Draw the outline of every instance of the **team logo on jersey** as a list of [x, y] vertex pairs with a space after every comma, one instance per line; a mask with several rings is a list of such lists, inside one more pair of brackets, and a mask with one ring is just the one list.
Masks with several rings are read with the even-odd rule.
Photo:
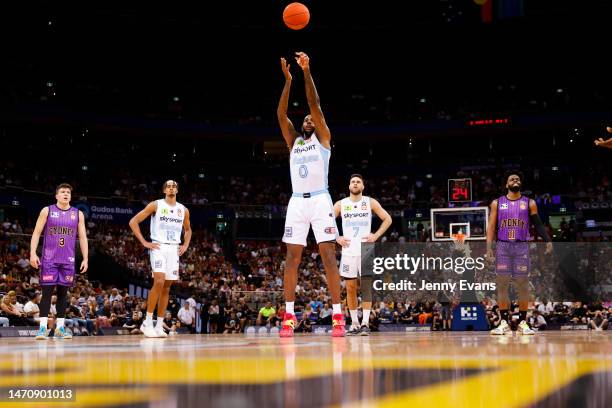
[[162, 261], [160, 260], [156, 260], [155, 263], [155, 269], [160, 269], [162, 266]]
[[350, 272], [350, 266], [347, 264], [343, 264], [342, 266], [342, 270], [345, 274], [346, 273]]
[[326, 227], [324, 230], [325, 233], [328, 234], [335, 234], [335, 227]]
[[177, 215], [180, 217], [182, 217], [182, 211], [181, 209], [177, 209]]
[[292, 227], [285, 227], [285, 229], [284, 236], [289, 238], [292, 237]]
[[173, 272], [172, 270], [172, 275], [174, 276], [178, 276], [178, 270], [174, 270]]
[[50, 217], [53, 218], [59, 218], [60, 216], [59, 217], [59, 212], [52, 211], [50, 214]]
[[367, 205], [365, 201], [363, 201], [361, 205], [361, 209], [363, 210], [367, 210]]
[[75, 262], [75, 258], [73, 257], [68, 257], [69, 262]]
[[66, 282], [71, 283], [72, 283], [74, 278], [73, 275], [69, 275], [65, 276], [65, 278]]
[[500, 209], [508, 209], [508, 205], [507, 203], [503, 203], [500, 205]]
[[163, 215], [167, 215], [169, 214], [169, 210], [167, 208], [163, 208], [161, 211], [162, 216]]
[[43, 274], [42, 279], [44, 281], [54, 281], [54, 276], [51, 274]]
[[349, 205], [345, 205], [344, 207], [344, 211], [350, 211], [352, 208], [350, 204]]
[[300, 138], [297, 139], [296, 143], [301, 146], [305, 145], [305, 143], [304, 139], [300, 137]]
[[75, 221], [74, 220], [76, 219], [76, 215], [73, 211], [70, 215], [71, 220]]
[[520, 205], [520, 210], [525, 210], [527, 207], [525, 202], [521, 202]]

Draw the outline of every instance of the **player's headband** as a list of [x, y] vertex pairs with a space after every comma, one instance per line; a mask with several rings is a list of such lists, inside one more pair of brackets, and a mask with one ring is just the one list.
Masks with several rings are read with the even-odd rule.
[[169, 186], [178, 188], [178, 183], [176, 181], [172, 180], [167, 180], [164, 184], [164, 188], [165, 188]]

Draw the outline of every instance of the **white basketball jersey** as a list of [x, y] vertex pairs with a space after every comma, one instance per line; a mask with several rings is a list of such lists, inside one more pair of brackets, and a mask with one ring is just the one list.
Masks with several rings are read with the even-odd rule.
[[175, 206], [169, 206], [163, 198], [157, 201], [157, 212], [151, 217], [150, 226], [150, 234], [153, 241], [166, 244], [181, 244], [181, 235], [185, 213], [185, 207], [181, 204], [177, 202]]
[[329, 162], [331, 150], [322, 146], [314, 133], [308, 140], [298, 137], [295, 141], [290, 154], [290, 170], [293, 193], [309, 193], [328, 189], [328, 178]]
[[352, 201], [349, 196], [341, 200], [341, 211], [343, 234], [344, 237], [350, 240], [350, 246], [342, 249], [342, 254], [350, 256], [361, 256], [361, 243], [364, 237], [371, 232], [371, 225], [372, 215], [370, 197], [362, 196], [362, 199], [356, 202]]

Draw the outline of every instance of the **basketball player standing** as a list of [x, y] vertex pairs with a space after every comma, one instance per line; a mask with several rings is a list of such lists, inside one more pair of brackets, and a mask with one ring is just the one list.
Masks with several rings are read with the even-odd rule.
[[[372, 303], [372, 282], [371, 277], [361, 277], [361, 242], [375, 242], [382, 236], [392, 223], [392, 219], [388, 212], [384, 210], [378, 201], [372, 198], [362, 195], [365, 188], [363, 178], [360, 174], [352, 174], [350, 178], [349, 186], [350, 196], [336, 202], [334, 206], [335, 217], [342, 216], [343, 236], [338, 238], [338, 242], [342, 247], [342, 256], [340, 264], [340, 274], [346, 282], [347, 302], [352, 322], [351, 327], [346, 336], [362, 335], [367, 337], [370, 333], [369, 320]], [[358, 278], [361, 279], [363, 316], [360, 326], [357, 311], [357, 294]], [[383, 221], [375, 234], [371, 234], [371, 227], [372, 211]]]
[[296, 52], [296, 61], [303, 71], [307, 98], [310, 114], [304, 118], [300, 134], [294, 127], [287, 114], [292, 75], [284, 58], [281, 58], [281, 67], [286, 80], [279, 103], [277, 114], [281, 130], [290, 152], [290, 171], [293, 193], [288, 205], [283, 240], [287, 245], [286, 264], [284, 274], [284, 292], [286, 303], [286, 311], [280, 333], [280, 337], [292, 337], [297, 322], [294, 313], [295, 290], [297, 283], [298, 268], [311, 224], [317, 242], [326, 273], [327, 281], [332, 300], [332, 336], [341, 337], [345, 335], [344, 322], [340, 302], [340, 282], [335, 251], [337, 233], [333, 205], [328, 189], [328, 174], [331, 151], [331, 135], [320, 106], [319, 99], [310, 70], [309, 58], [304, 52]]
[[[30, 263], [33, 268], [41, 270], [40, 283], [42, 287], [42, 295], [40, 307], [40, 327], [36, 339], [43, 340], [48, 338], [47, 324], [53, 290], [57, 288], [57, 323], [54, 335], [55, 339], [71, 339], [72, 335], [65, 330], [65, 315], [68, 304], [67, 300], [68, 288], [74, 284], [75, 268], [75, 250], [77, 235], [83, 259], [80, 266], [81, 273], [85, 273], [88, 268], [88, 245], [83, 213], [70, 205], [72, 188], [69, 184], [63, 183], [56, 188], [56, 204], [43, 208], [39, 215], [32, 235], [30, 249]], [[36, 253], [40, 238], [44, 231], [42, 258], [42, 264]]]
[[[528, 277], [530, 268], [529, 247], [529, 226], [530, 220], [534, 225], [537, 232], [547, 243], [546, 254], [552, 253], [552, 242], [539, 216], [535, 201], [521, 194], [523, 175], [517, 171], [508, 171], [505, 176], [507, 194], [493, 201], [490, 206], [491, 210], [487, 233], [487, 256], [491, 259], [495, 258], [496, 268], [498, 303], [502, 319], [498, 327], [492, 330], [490, 334], [501, 335], [511, 332], [510, 327], [507, 322], [509, 317], [509, 287], [510, 279], [514, 278], [518, 289], [519, 311], [520, 315], [518, 332], [522, 334], [531, 335], [535, 333], [526, 322], [526, 316], [529, 300], [529, 284]], [[493, 243], [497, 239], [496, 253], [493, 255]]]
[[[145, 248], [149, 249], [154, 282], [147, 299], [147, 311], [146, 318], [140, 329], [146, 337], [168, 337], [163, 328], [163, 321], [168, 303], [171, 284], [179, 280], [179, 259], [188, 249], [192, 234], [190, 223], [189, 212], [181, 203], [177, 202], [178, 185], [174, 180], [169, 180], [164, 183], [164, 190], [165, 198], [151, 202], [130, 220], [129, 225], [137, 239]], [[151, 242], [146, 241], [140, 230], [139, 224], [151, 216], [150, 229]], [[154, 328], [152, 317], [157, 305], [157, 321]], [[181, 233], [184, 228], [184, 241], [181, 246]]]

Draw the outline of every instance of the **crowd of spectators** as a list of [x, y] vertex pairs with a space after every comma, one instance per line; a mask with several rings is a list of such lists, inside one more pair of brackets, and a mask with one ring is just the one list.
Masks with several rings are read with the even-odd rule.
[[[448, 206], [447, 178], [473, 178], [473, 200], [486, 203], [500, 194], [503, 187], [502, 178], [505, 169], [520, 166], [525, 174], [524, 184], [527, 194], [541, 204], [552, 203], [555, 196], [562, 196], [565, 205], [579, 205], [584, 203], [612, 201], [612, 191], [607, 169], [595, 166], [526, 166], [517, 161], [504, 164], [481, 162], [463, 166], [439, 166], [433, 169], [413, 168], [409, 169], [400, 165], [381, 164], [374, 166], [365, 160], [358, 164], [338, 164], [336, 170], [330, 175], [329, 184], [334, 197], [341, 198], [347, 194], [348, 177], [351, 173], [360, 172], [365, 176], [367, 194], [377, 198], [383, 206], [393, 206], [424, 209]], [[287, 204], [291, 190], [289, 177], [276, 177], [275, 171], [286, 165], [284, 159], [275, 166], [269, 164], [241, 169], [243, 175], [232, 175], [227, 173], [227, 169], [212, 170], [205, 173], [196, 171], [173, 176], [179, 181], [181, 199], [185, 204], [198, 205], [213, 203], [229, 203], [233, 205], [257, 205], [282, 206]], [[161, 191], [161, 185], [167, 176], [119, 168], [109, 170], [111, 174], [90, 172], [67, 180], [76, 188], [75, 192], [80, 196], [114, 197], [142, 202], [157, 198]], [[54, 190], [58, 180], [42, 171], [28, 171], [10, 162], [0, 162], [0, 187], [18, 187], [48, 193]], [[75, 170], [74, 174], [82, 174], [82, 170]]]

